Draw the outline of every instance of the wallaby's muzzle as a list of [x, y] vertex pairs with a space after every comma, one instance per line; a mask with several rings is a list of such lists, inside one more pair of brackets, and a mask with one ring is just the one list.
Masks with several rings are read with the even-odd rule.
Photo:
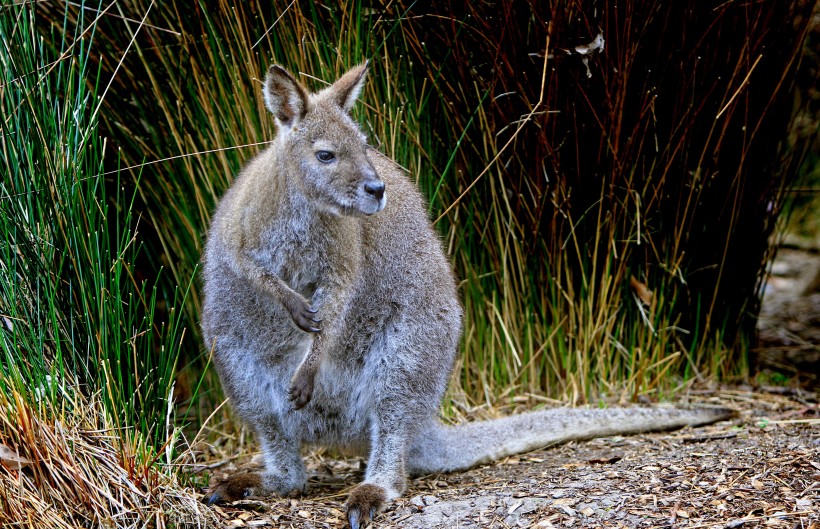
[[375, 170], [371, 166], [362, 169], [363, 181], [358, 194], [358, 210], [365, 215], [371, 215], [383, 210], [386, 204], [385, 189], [385, 184], [378, 176]]

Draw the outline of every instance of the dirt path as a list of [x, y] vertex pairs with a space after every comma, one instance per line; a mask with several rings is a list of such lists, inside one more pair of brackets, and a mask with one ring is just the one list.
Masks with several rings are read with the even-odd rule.
[[[376, 527], [388, 528], [625, 527], [677, 527], [686, 528], [771, 527], [820, 528], [820, 408], [815, 394], [778, 394], [740, 388], [692, 395], [692, 402], [722, 403], [740, 411], [737, 419], [702, 428], [575, 443], [527, 454], [461, 473], [428, 476], [413, 480], [407, 493], [377, 519]], [[363, 476], [359, 460], [334, 460], [313, 453], [308, 459], [312, 489], [302, 498], [239, 502], [216, 508], [226, 527], [281, 527], [336, 528], [344, 526], [344, 496]]]
[[816, 385], [818, 381], [817, 376], [820, 371], [820, 254], [813, 245], [810, 250], [794, 248], [781, 248], [771, 267], [763, 298], [758, 322], [759, 342], [753, 353], [757, 353], [760, 367], [770, 367], [782, 373], [797, 376]]

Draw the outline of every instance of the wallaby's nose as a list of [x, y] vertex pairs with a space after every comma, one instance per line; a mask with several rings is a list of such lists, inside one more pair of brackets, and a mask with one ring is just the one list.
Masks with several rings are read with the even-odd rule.
[[364, 191], [378, 200], [381, 200], [384, 194], [385, 186], [384, 182], [380, 181], [369, 181], [364, 184]]

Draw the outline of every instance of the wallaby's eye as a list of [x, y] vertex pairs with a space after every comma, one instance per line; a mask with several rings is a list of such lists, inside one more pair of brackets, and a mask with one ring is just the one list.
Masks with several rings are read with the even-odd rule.
[[335, 159], [335, 155], [330, 151], [320, 150], [315, 153], [317, 159], [321, 162], [326, 163], [330, 163]]

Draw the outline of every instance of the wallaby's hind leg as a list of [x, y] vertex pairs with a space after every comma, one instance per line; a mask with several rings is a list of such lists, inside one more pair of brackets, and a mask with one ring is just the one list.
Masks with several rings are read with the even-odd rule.
[[389, 404], [383, 403], [374, 415], [371, 436], [371, 448], [364, 482], [355, 488], [348, 497], [347, 508], [351, 529], [359, 529], [360, 525], [365, 525], [384, 508], [386, 502], [400, 496], [406, 488], [406, 475], [405, 464], [408, 440], [408, 415], [399, 410], [389, 411]]
[[307, 475], [300, 453], [300, 446], [293, 436], [287, 435], [278, 427], [278, 421], [272, 421], [256, 425], [256, 438], [260, 442], [265, 460], [265, 470], [261, 473], [237, 473], [210, 487], [206, 500], [209, 505], [217, 503], [234, 501], [248, 497], [274, 494], [285, 496], [294, 491], [302, 492], [306, 489]]

